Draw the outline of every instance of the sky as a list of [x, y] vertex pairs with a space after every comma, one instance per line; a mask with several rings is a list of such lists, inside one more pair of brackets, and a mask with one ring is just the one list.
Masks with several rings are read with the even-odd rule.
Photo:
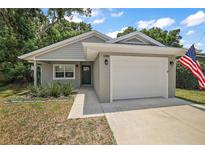
[[[113, 8], [108, 9], [108, 8], [100, 9], [92, 9], [92, 17], [83, 17], [75, 14], [72, 20], [76, 22], [80, 22], [83, 21], [91, 24], [93, 29], [101, 32], [111, 37], [116, 37], [117, 33], [129, 26], [133, 26], [139, 30], [143, 28], [147, 28], [148, 29], [154, 27], [158, 27], [164, 30], [171, 30], [179, 28], [181, 29], [180, 35], [182, 36], [181, 44], [188, 48], [194, 43], [197, 48], [201, 49], [204, 54], [205, 52], [205, 35], [199, 43], [199, 40], [205, 32], [205, 9], [159, 9], [142, 9], [136, 8], [138, 9], [130, 8]], [[70, 21], [72, 19], [66, 18]]]

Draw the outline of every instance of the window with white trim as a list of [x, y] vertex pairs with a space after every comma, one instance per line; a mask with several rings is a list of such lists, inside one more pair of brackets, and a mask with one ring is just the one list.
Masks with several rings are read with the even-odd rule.
[[54, 80], [61, 79], [75, 79], [75, 64], [54, 64], [53, 67], [53, 78]]

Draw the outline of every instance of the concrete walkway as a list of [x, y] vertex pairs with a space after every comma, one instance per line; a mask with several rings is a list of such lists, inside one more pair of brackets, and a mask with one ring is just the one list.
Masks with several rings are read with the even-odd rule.
[[69, 119], [83, 118], [92, 117], [100, 116], [104, 115], [101, 107], [97, 97], [92, 87], [81, 87], [78, 94], [77, 94], [70, 112], [68, 118]]
[[191, 103], [175, 98], [170, 99], [156, 98], [151, 99], [145, 99], [131, 100], [117, 101], [110, 103], [102, 104], [102, 106], [109, 124], [114, 134], [116, 140], [118, 144], [205, 144], [205, 110], [198, 108], [194, 107]]

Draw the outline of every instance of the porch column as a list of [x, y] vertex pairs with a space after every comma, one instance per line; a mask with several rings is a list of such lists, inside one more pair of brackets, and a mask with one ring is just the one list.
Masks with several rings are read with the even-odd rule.
[[35, 59], [34, 61], [34, 85], [36, 88], [37, 84], [37, 63]]

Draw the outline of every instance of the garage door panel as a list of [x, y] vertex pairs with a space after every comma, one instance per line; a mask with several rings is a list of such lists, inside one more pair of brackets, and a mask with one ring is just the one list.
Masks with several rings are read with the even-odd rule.
[[111, 58], [112, 62], [111, 71], [112, 69], [112, 95], [113, 99], [122, 99], [137, 98], [152, 97], [156, 97], [165, 96], [166, 84], [167, 66], [168, 60], [167, 58], [139, 57], [134, 57], [126, 56], [128, 57], [119, 56], [115, 56]]

